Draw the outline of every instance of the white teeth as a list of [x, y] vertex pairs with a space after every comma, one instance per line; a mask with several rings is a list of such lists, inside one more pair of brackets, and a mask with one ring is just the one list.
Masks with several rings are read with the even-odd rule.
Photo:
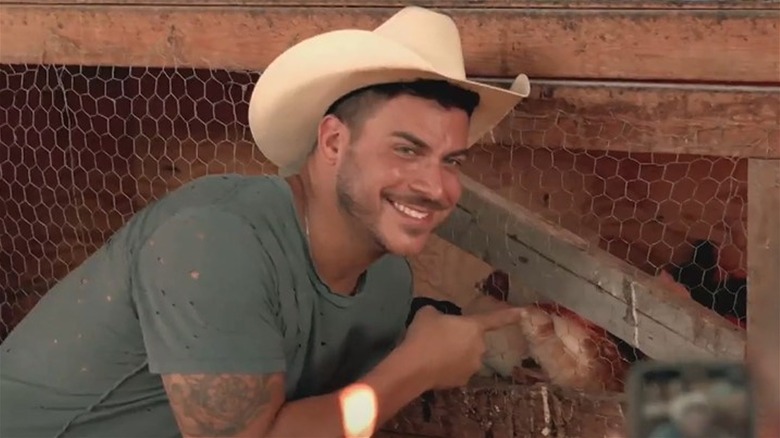
[[430, 213], [418, 211], [402, 204], [395, 202], [390, 203], [399, 211], [413, 218], [418, 219], [423, 219], [429, 216]]

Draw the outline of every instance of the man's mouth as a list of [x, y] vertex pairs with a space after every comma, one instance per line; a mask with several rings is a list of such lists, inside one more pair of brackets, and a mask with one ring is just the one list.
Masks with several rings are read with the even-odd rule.
[[419, 220], [423, 220], [427, 218], [431, 215], [431, 211], [425, 211], [417, 209], [412, 207], [395, 201], [389, 200], [389, 203], [398, 211], [408, 217]]

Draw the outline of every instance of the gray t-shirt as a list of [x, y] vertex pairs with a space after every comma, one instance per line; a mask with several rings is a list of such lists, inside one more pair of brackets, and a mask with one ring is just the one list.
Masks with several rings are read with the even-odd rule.
[[104, 246], [50, 290], [0, 346], [0, 436], [11, 438], [33, 436], [134, 437], [180, 436], [159, 373], [286, 373], [287, 400], [328, 393], [356, 380], [391, 352], [402, 334], [412, 298], [412, 272], [405, 258], [388, 255], [375, 262], [361, 279], [357, 294], [349, 297], [332, 293], [316, 274], [294, 207], [292, 193], [286, 181], [276, 176], [205, 176], [180, 188], [134, 216]]

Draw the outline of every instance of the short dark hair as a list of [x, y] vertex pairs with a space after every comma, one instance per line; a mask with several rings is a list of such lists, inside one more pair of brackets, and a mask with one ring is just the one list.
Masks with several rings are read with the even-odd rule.
[[337, 117], [351, 129], [359, 132], [366, 117], [380, 103], [402, 95], [414, 96], [435, 101], [445, 108], [457, 108], [463, 110], [471, 117], [480, 100], [480, 95], [442, 80], [421, 79], [409, 82], [397, 82], [374, 85], [358, 89], [347, 94], [340, 98], [329, 107], [325, 115], [331, 114]]

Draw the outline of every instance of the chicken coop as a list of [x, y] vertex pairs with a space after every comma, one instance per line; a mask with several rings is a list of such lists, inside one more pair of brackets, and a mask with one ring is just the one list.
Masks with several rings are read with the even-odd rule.
[[[530, 76], [532, 91], [498, 127], [475, 146], [463, 170], [464, 193], [456, 210], [422, 254], [413, 259], [417, 294], [450, 300], [467, 310], [484, 296], [517, 305], [537, 303], [555, 323], [560, 351], [580, 367], [593, 361], [592, 371], [561, 369], [530, 381], [489, 374], [475, 379], [472, 385], [415, 401], [382, 428], [388, 436], [465, 437], [599, 437], [624, 428], [624, 372], [637, 360], [742, 359], [762, 353], [752, 340], [775, 327], [780, 309], [780, 2], [773, 0], [420, 0], [411, 3], [447, 12], [459, 24], [468, 76], [506, 87], [519, 72]], [[392, 1], [263, 0], [1, 1], [0, 13], [0, 341], [54, 283], [96, 250], [133, 214], [191, 179], [214, 173], [264, 174], [276, 171], [253, 144], [246, 111], [254, 82], [273, 58], [298, 41], [324, 31], [350, 27], [371, 29], [409, 2]], [[595, 346], [579, 357], [559, 329], [568, 325], [583, 328]], [[543, 360], [536, 356], [519, 367], [535, 371]]]

